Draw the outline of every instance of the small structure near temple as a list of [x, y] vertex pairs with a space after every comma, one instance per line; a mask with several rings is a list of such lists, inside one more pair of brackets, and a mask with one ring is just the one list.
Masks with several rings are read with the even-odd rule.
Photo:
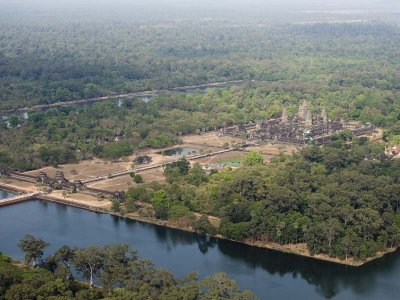
[[11, 169], [7, 167], [0, 167], [0, 176], [10, 176], [11, 174]]
[[400, 144], [398, 145], [390, 146], [386, 146], [385, 149], [385, 153], [389, 158], [396, 159], [400, 159]]
[[142, 155], [144, 156], [140, 156], [136, 157], [134, 161], [132, 161], [136, 164], [148, 164], [152, 162], [152, 158], [151, 157], [147, 155]]
[[112, 197], [119, 201], [120, 202], [124, 202], [126, 199], [126, 193], [123, 191], [116, 191], [112, 193]]
[[239, 125], [221, 129], [221, 134], [226, 135], [241, 136], [245, 135], [250, 141], [269, 141], [267, 140], [299, 144], [323, 144], [332, 141], [333, 134], [346, 130], [350, 131], [353, 136], [360, 136], [374, 131], [375, 127], [370, 124], [362, 124], [356, 125], [347, 123], [343, 120], [330, 120], [327, 115], [326, 109], [323, 107], [319, 115], [314, 115], [309, 108], [308, 104], [305, 100], [300, 106], [297, 114], [290, 117], [284, 107], [280, 118], [272, 119], [244, 125]]

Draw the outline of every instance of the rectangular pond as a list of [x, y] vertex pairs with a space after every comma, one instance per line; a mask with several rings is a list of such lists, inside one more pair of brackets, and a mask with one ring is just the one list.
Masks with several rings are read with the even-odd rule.
[[181, 157], [190, 155], [199, 154], [200, 153], [200, 149], [193, 148], [189, 147], [181, 147], [179, 148], [175, 148], [162, 151], [158, 153], [166, 156]]

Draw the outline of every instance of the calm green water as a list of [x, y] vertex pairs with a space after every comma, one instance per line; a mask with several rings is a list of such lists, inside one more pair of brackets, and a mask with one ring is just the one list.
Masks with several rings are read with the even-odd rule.
[[181, 157], [191, 154], [199, 153], [199, 149], [187, 147], [183, 147], [181, 148], [177, 148], [166, 150], [162, 152], [161, 153], [166, 156]]
[[237, 280], [242, 288], [252, 290], [262, 299], [304, 299], [308, 300], [317, 299], [399, 299], [400, 291], [400, 253], [395, 253], [359, 268], [352, 268], [243, 245], [237, 243], [211, 238], [200, 238], [194, 234], [103, 214], [95, 213], [63, 205], [36, 200], [0, 208], [0, 250], [18, 259], [22, 259], [22, 254], [16, 246], [18, 241], [27, 233], [38, 236], [51, 243], [50, 252], [65, 244], [73, 246], [104, 245], [114, 243], [127, 243], [139, 251], [141, 257], [152, 260], [158, 267], [164, 267], [170, 270], [176, 275], [182, 277], [189, 272], [198, 271], [201, 277], [222, 270]]
[[0, 190], [0, 201], [4, 200], [5, 199], [15, 197], [15, 194], [11, 193], [6, 191]]

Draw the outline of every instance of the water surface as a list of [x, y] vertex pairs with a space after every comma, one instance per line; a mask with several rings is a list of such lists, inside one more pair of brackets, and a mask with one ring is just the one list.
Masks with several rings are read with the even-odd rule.
[[15, 194], [12, 193], [7, 191], [1, 190], [0, 191], [0, 203], [3, 200], [10, 198], [15, 197]]
[[200, 150], [195, 148], [187, 147], [183, 147], [181, 148], [175, 148], [167, 150], [160, 152], [162, 154], [166, 156], [180, 157], [187, 156], [187, 155], [199, 153]]
[[399, 299], [400, 291], [400, 253], [391, 254], [359, 268], [347, 267], [282, 253], [248, 246], [237, 243], [211, 238], [201, 238], [194, 234], [104, 214], [95, 213], [64, 205], [35, 200], [0, 208], [0, 250], [18, 259], [22, 259], [23, 255], [16, 245], [23, 236], [28, 233], [42, 238], [51, 244], [47, 254], [66, 244], [72, 246], [104, 245], [114, 243], [126, 243], [137, 249], [141, 257], [152, 260], [157, 267], [165, 267], [180, 277], [192, 271], [198, 271], [201, 277], [220, 271], [225, 272], [237, 280], [242, 288], [252, 290], [262, 299], [305, 299], [309, 300], [318, 299]]

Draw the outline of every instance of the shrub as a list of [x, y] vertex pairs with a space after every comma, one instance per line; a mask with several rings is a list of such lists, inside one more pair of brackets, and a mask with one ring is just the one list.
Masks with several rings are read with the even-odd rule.
[[138, 211], [139, 216], [144, 217], [153, 217], [155, 213], [154, 214], [154, 210], [144, 208], [140, 208]]
[[128, 156], [132, 154], [133, 150], [129, 142], [123, 141], [125, 142], [120, 142], [110, 143], [103, 145], [97, 145], [93, 151], [96, 156], [103, 158], [112, 159], [116, 159], [124, 156]]
[[179, 205], [173, 205], [169, 210], [168, 214], [168, 218], [172, 220], [176, 220], [182, 217], [186, 216], [190, 214], [190, 210], [186, 206], [178, 204]]
[[223, 221], [222, 221], [220, 225], [220, 231], [222, 235], [230, 239], [240, 241], [244, 239], [248, 236], [249, 223], [247, 222], [234, 223]]
[[120, 202], [118, 200], [114, 199], [112, 201], [112, 210], [115, 212], [119, 212], [120, 210]]
[[138, 184], [143, 183], [144, 181], [141, 175], [137, 174], [134, 176], [134, 182]]
[[8, 256], [0, 252], [0, 262], [7, 263], [11, 263], [12, 261], [11, 257]]
[[216, 228], [211, 224], [207, 216], [203, 215], [204, 216], [201, 216], [199, 220], [194, 221], [192, 224], [192, 226], [196, 233], [197, 233], [200, 235], [207, 235], [205, 234], [215, 235], [217, 232]]

